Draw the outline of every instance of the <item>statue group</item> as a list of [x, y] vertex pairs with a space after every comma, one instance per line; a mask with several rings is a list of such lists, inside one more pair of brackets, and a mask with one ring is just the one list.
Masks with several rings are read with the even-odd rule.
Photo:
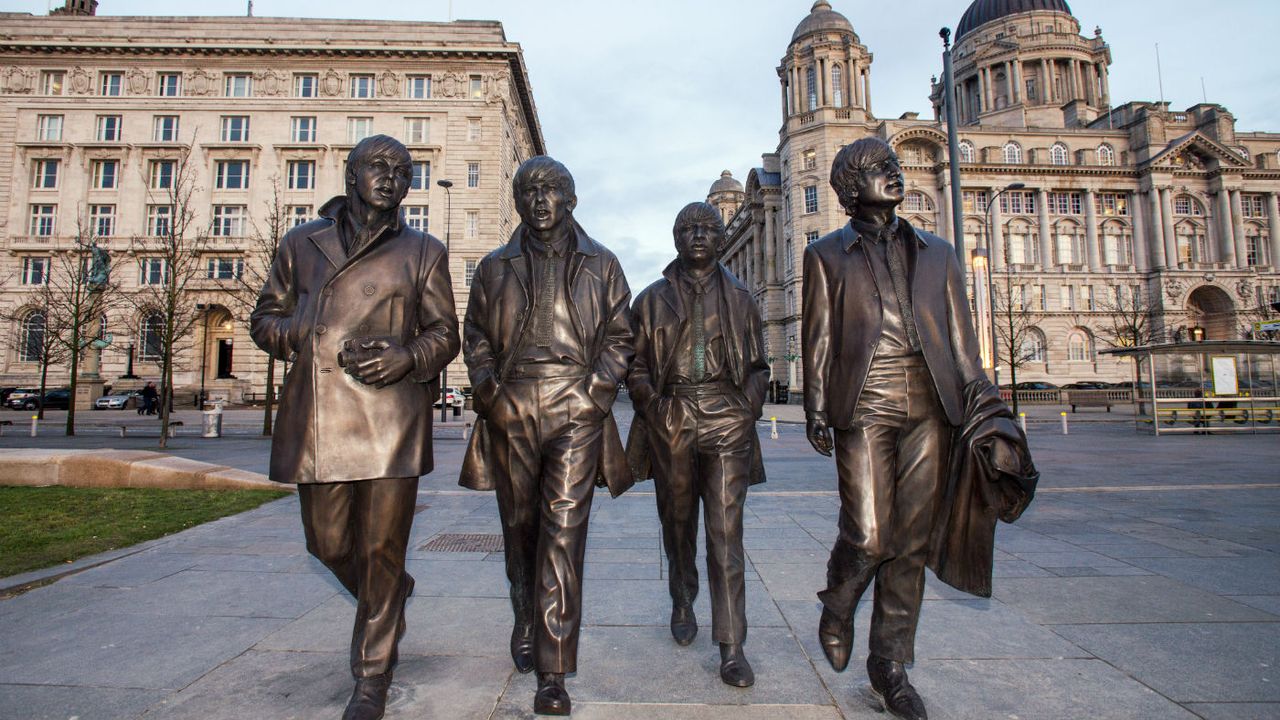
[[[761, 417], [768, 377], [760, 314], [750, 292], [716, 257], [726, 233], [718, 210], [697, 201], [678, 211], [673, 230], [677, 258], [633, 301], [618, 259], [576, 223], [574, 179], [564, 165], [544, 155], [523, 162], [512, 181], [520, 222], [509, 241], [479, 262], [460, 336], [444, 246], [405, 224], [398, 208], [409, 187], [411, 157], [401, 142], [375, 135], [350, 150], [345, 193], [320, 208], [321, 217], [287, 232], [252, 316], [252, 334], [260, 348], [292, 361], [271, 454], [270, 478], [297, 485], [308, 550], [326, 565], [357, 601], [350, 656], [355, 686], [343, 720], [375, 720], [383, 715], [414, 580], [404, 568], [419, 476], [432, 471], [431, 411], [440, 371], [462, 349], [478, 418], [463, 461], [460, 485], [497, 494], [513, 617], [510, 651], [516, 671], [537, 673], [534, 713], [567, 716], [572, 708], [564, 677], [577, 671], [584, 555], [593, 494], [598, 486], [617, 498], [639, 480], [653, 478], [670, 581], [671, 633], [677, 645], [689, 646], [700, 629], [692, 607], [698, 590], [697, 529], [702, 509], [713, 640], [720, 646], [720, 680], [733, 687], [750, 688], [756, 677], [746, 654], [743, 512], [749, 486], [766, 479], [755, 423]], [[927, 718], [925, 706], [908, 679], [927, 565], [946, 583], [978, 595], [989, 596], [995, 518], [1014, 521], [1031, 500], [1037, 478], [1022, 432], [982, 372], [960, 267], [950, 244], [895, 217], [905, 192], [898, 160], [883, 141], [868, 138], [847, 146], [837, 155], [830, 180], [851, 222], [808, 247], [804, 262], [804, 395], [808, 440], [818, 452], [835, 457], [841, 508], [817, 633], [833, 669], [843, 672], [852, 653], [854, 608], [875, 581], [867, 670], [873, 693], [896, 718]], [[624, 447], [611, 408], [624, 381], [636, 413]]]

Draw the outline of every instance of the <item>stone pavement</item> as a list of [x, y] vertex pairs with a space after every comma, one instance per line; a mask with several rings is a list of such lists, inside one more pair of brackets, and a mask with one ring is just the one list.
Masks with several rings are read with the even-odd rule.
[[[993, 599], [974, 599], [929, 579], [912, 676], [934, 719], [1277, 718], [1280, 708], [1280, 445], [1274, 435], [1152, 437], [1096, 410], [1061, 436], [1054, 411], [1044, 410], [1031, 427], [1032, 448], [1044, 476], [1038, 498], [1018, 524], [999, 527]], [[304, 548], [295, 497], [111, 555], [114, 559], [0, 602], [0, 719], [338, 718], [348, 693], [347, 647], [354, 604]], [[705, 587], [696, 606], [704, 630], [690, 648], [676, 647], [667, 630], [669, 606], [652, 486], [644, 483], [617, 500], [597, 494], [588, 543], [580, 672], [568, 682], [578, 720], [882, 718], [867, 695], [864, 667], [868, 608], [858, 612], [854, 659], [843, 675], [830, 670], [816, 642], [817, 600], [835, 527], [834, 467], [807, 447], [801, 425], [783, 423], [776, 441], [761, 424], [769, 482], [752, 490], [747, 506], [749, 654], [757, 672], [757, 686], [742, 691], [719, 683]], [[529, 718], [535, 678], [514, 673], [506, 648], [511, 619], [500, 552], [438, 552], [422, 547], [444, 532], [496, 536], [500, 531], [493, 496], [458, 489], [454, 481], [464, 445], [455, 427], [437, 440], [437, 472], [422, 481], [409, 565], [418, 582], [387, 718]], [[245, 432], [220, 439], [176, 438], [171, 452], [259, 471], [265, 468], [269, 442]], [[155, 440], [87, 432], [78, 438], [2, 436], [0, 447], [154, 447]]]

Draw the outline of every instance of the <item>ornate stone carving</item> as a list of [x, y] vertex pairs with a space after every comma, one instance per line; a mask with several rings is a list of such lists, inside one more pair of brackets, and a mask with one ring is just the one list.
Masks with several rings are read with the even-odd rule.
[[504, 74], [497, 74], [487, 77], [487, 89], [486, 102], [491, 103], [505, 102], [509, 96], [510, 91], [509, 84], [509, 78]]
[[379, 86], [379, 94], [383, 97], [394, 97], [399, 95], [400, 87], [399, 75], [389, 71], [385, 71], [380, 75], [378, 80]]
[[323, 96], [330, 97], [336, 97], [340, 95], [342, 91], [343, 79], [341, 75], [333, 69], [329, 69], [322, 77], [320, 83], [320, 91]]
[[13, 66], [7, 68], [4, 72], [4, 88], [7, 92], [15, 94], [29, 94], [32, 90], [34, 75], [30, 69]]
[[73, 94], [86, 94], [90, 92], [92, 88], [92, 75], [82, 67], [76, 66], [70, 73], [70, 79], [68, 85], [69, 90]]
[[185, 86], [187, 94], [198, 96], [206, 96], [213, 92], [217, 86], [217, 77], [203, 69], [197, 69], [187, 75]]
[[455, 71], [451, 71], [441, 74], [439, 81], [439, 91], [441, 96], [447, 98], [461, 98], [466, 96], [466, 79], [462, 73]]
[[1247, 280], [1240, 280], [1236, 286], [1236, 292], [1239, 297], [1243, 299], [1247, 299], [1251, 298], [1254, 292], [1253, 285]]
[[279, 71], [274, 69], [268, 69], [255, 74], [254, 78], [255, 82], [255, 93], [271, 97], [283, 95], [286, 90], [287, 86], [287, 79], [285, 75]]
[[1181, 281], [1172, 279], [1165, 284], [1165, 294], [1171, 301], [1175, 301], [1183, 295], [1184, 287]]
[[138, 67], [134, 67], [129, 70], [126, 75], [126, 79], [130, 94], [135, 95], [144, 95], [148, 94], [150, 82], [150, 75]]

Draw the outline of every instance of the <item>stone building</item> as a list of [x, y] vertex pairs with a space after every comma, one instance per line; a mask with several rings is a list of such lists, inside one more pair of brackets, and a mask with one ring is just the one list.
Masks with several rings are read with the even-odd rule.
[[[1191, 339], [1191, 329], [1203, 329], [1206, 339], [1232, 339], [1245, 335], [1271, 302], [1280, 301], [1280, 133], [1238, 131], [1229, 110], [1208, 102], [1178, 112], [1161, 102], [1112, 103], [1108, 81], [1111, 52], [1098, 29], [1087, 37], [1063, 0], [974, 0], [956, 27], [954, 57], [966, 250], [978, 249], [992, 261], [997, 309], [1008, 307], [1029, 328], [1020, 335], [1018, 380], [1132, 380], [1131, 364], [1102, 355], [1108, 331], [1135, 309], [1144, 310], [1156, 339]], [[873, 116], [869, 81], [873, 57], [848, 20], [824, 0], [818, 0], [796, 28], [778, 68], [783, 123], [777, 149], [747, 174], [741, 205], [734, 209], [723, 192], [730, 175], [717, 180], [708, 199], [732, 214], [724, 260], [754, 291], [767, 321], [766, 337], [775, 378], [794, 387], [799, 383], [801, 260], [805, 245], [848, 221], [827, 181], [834, 156], [841, 147], [864, 136], [879, 136], [894, 146], [903, 164], [908, 194], [899, 213], [917, 226], [951, 239], [949, 161], [940, 80], [932, 80], [933, 120], [909, 113], [892, 120]]]
[[[0, 303], [11, 340], [0, 354], [0, 384], [30, 385], [39, 376], [29, 350], [43, 318], [30, 299], [55, 258], [89, 235], [109, 251], [120, 293], [101, 323], [112, 340], [101, 356], [102, 376], [109, 385], [131, 368], [143, 379], [158, 378], [157, 349], [147, 314], [126, 300], [166, 272], [147, 252], [148, 238], [163, 232], [169, 220], [165, 186], [172, 183], [175, 160], [188, 151], [196, 195], [194, 227], [209, 237], [191, 299], [202, 315], [180, 349], [174, 386], [233, 399], [264, 391], [266, 358], [250, 340], [240, 278], [265, 261], [253, 249], [279, 189], [279, 203], [293, 225], [316, 216], [317, 207], [343, 191], [344, 159], [355, 142], [371, 134], [386, 133], [406, 142], [415, 160], [412, 188], [404, 204], [408, 223], [448, 240], [458, 311], [465, 312], [470, 276], [481, 256], [505, 241], [518, 221], [509, 185], [518, 163], [546, 150], [520, 46], [507, 40], [499, 22], [463, 21], [444, 23], [241, 17], [95, 17], [93, 0], [68, 0], [66, 8], [50, 17], [0, 12], [0, 199]], [[467, 377], [460, 359], [448, 368], [452, 385]], [[50, 383], [66, 381], [66, 367], [54, 366]], [[436, 183], [443, 178], [453, 182], [448, 192]]]

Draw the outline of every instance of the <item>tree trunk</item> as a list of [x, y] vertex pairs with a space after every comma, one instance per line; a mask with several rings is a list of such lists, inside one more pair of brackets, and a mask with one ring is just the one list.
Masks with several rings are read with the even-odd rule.
[[274, 380], [276, 360], [269, 355], [266, 379], [266, 388], [265, 407], [263, 421], [263, 436], [271, 436], [273, 432], [274, 390]]
[[70, 388], [68, 408], [65, 429], [65, 436], [75, 436], [75, 418], [78, 378], [79, 345], [81, 329], [78, 325], [72, 328], [72, 342], [70, 360]]
[[166, 351], [162, 366], [160, 394], [159, 392], [161, 430], [159, 448], [167, 448], [167, 443], [169, 432], [172, 385], [172, 358], [170, 353]]
[[37, 416], [39, 420], [44, 420], [44, 399], [46, 391], [48, 368], [50, 360], [47, 353], [45, 359], [41, 366], [41, 374], [40, 385], [37, 397]]

